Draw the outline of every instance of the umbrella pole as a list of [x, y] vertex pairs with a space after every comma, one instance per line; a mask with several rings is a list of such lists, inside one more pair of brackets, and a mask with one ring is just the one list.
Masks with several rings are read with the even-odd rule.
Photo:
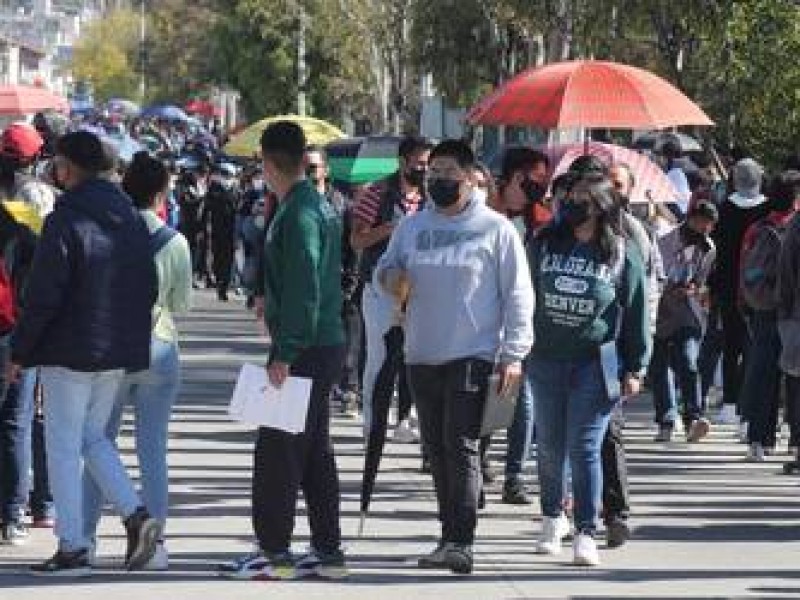
[[358, 538], [363, 538], [364, 531], [365, 527], [366, 517], [366, 511], [362, 511], [360, 514], [360, 518], [358, 532]]

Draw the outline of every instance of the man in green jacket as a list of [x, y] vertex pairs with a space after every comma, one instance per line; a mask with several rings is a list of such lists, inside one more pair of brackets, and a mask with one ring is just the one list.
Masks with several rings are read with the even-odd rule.
[[[341, 315], [341, 220], [333, 208], [324, 200], [305, 176], [304, 157], [306, 142], [302, 129], [293, 123], [282, 121], [267, 127], [261, 139], [265, 176], [281, 200], [267, 234], [264, 259], [265, 318], [272, 342], [267, 372], [272, 385], [280, 387], [290, 375], [313, 379], [305, 431], [297, 435], [266, 427], [260, 428], [256, 442], [252, 500], [253, 522], [260, 551], [221, 567], [224, 575], [241, 579], [290, 579], [312, 575], [328, 578], [346, 577], [345, 559], [340, 547], [339, 483], [329, 429], [329, 394], [341, 375], [345, 338]], [[312, 546], [309, 554], [296, 561], [289, 552], [295, 516], [298, 491], [302, 489], [308, 508]]]

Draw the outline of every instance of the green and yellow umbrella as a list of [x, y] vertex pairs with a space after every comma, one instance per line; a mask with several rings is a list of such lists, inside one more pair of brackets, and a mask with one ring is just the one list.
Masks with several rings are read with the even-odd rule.
[[331, 176], [333, 180], [351, 184], [367, 184], [387, 177], [398, 171], [398, 151], [401, 137], [387, 135], [344, 139], [331, 142], [326, 148], [327, 158]]
[[295, 115], [283, 115], [263, 119], [249, 126], [241, 132], [235, 135], [223, 148], [225, 153], [231, 156], [251, 158], [260, 154], [260, 139], [263, 132], [269, 125], [275, 122], [284, 120], [294, 122], [302, 128], [309, 144], [324, 146], [332, 141], [346, 137], [344, 133], [328, 122], [310, 117], [306, 117]]

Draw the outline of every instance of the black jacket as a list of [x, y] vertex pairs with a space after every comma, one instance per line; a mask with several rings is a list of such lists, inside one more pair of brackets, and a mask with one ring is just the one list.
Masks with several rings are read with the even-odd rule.
[[57, 366], [83, 372], [95, 372], [120, 369], [132, 372], [149, 368], [152, 309], [157, 297], [157, 277], [146, 224], [122, 190], [111, 182], [95, 179], [86, 182], [61, 196], [54, 211], [46, 221], [27, 284], [25, 308], [12, 339], [12, 360], [25, 367]]

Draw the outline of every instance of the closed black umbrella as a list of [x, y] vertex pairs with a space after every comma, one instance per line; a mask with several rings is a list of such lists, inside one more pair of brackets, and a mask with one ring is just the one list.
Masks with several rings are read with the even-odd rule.
[[401, 394], [408, 393], [403, 368], [403, 332], [400, 326], [394, 326], [384, 336], [387, 352], [385, 361], [377, 375], [372, 396], [372, 409], [370, 415], [360, 500], [360, 509], [361, 517], [359, 531], [359, 537], [363, 532], [366, 516], [369, 508], [386, 439], [388, 424], [388, 418], [395, 382], [399, 373], [400, 377]]

